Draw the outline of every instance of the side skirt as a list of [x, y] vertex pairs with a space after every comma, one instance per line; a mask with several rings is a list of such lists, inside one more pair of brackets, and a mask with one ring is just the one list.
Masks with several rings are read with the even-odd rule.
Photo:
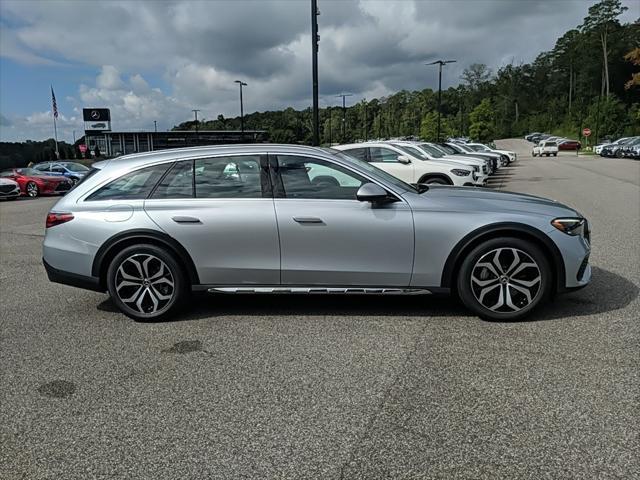
[[434, 293], [428, 289], [420, 288], [400, 288], [378, 287], [329, 287], [307, 286], [285, 287], [287, 286], [245, 286], [219, 287], [199, 286], [193, 290], [205, 290], [211, 293], [240, 294], [363, 294], [386, 295], [421, 295]]

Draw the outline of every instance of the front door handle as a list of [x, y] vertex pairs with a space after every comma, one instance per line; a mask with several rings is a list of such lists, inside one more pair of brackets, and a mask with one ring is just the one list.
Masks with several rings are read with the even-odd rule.
[[298, 223], [303, 224], [320, 224], [324, 223], [322, 219], [321, 218], [313, 217], [293, 217], [293, 220]]
[[172, 217], [172, 220], [177, 223], [190, 223], [194, 224], [197, 223], [201, 223], [200, 219], [196, 218], [197, 217], [183, 216], [176, 216]]

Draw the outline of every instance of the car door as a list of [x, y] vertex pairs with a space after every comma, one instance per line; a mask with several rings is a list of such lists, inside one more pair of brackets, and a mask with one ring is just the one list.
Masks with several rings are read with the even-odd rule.
[[397, 158], [403, 155], [390, 148], [384, 147], [368, 147], [369, 152], [369, 161], [377, 167], [408, 183], [416, 183], [415, 167], [413, 163], [401, 163]]
[[270, 164], [274, 188], [274, 201], [280, 237], [281, 257], [281, 284], [295, 286], [332, 286], [337, 287], [372, 286], [404, 287], [410, 284], [414, 251], [414, 231], [412, 213], [407, 203], [398, 197], [398, 201], [378, 205], [356, 200], [356, 193], [361, 185], [370, 181], [361, 174], [328, 160], [308, 156], [270, 155]]
[[58, 164], [52, 164], [50, 170], [47, 174], [54, 176], [66, 176], [67, 171], [66, 170], [62, 165]]
[[244, 284], [263, 285], [277, 285], [280, 281], [280, 250], [277, 227], [266, 156], [255, 155], [231, 155], [202, 158], [177, 162], [159, 183], [144, 205], [145, 211], [158, 226], [181, 244], [192, 257], [202, 284], [235, 286]]

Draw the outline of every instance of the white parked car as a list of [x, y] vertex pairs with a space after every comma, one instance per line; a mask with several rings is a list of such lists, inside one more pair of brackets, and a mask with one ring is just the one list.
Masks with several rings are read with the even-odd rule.
[[4, 199], [13, 200], [20, 196], [20, 188], [18, 183], [8, 178], [0, 178], [0, 199]]
[[554, 141], [544, 140], [540, 142], [539, 141], [538, 145], [534, 146], [532, 152], [532, 156], [541, 156], [539, 157], [546, 156], [557, 156], [558, 152], [558, 144]]
[[483, 144], [477, 143], [467, 143], [466, 145], [473, 150], [479, 152], [497, 153], [504, 156], [508, 159], [508, 164], [512, 163], [517, 160], [517, 156], [516, 152], [504, 150], [493, 149]]
[[428, 143], [420, 142], [399, 142], [391, 141], [388, 143], [396, 144], [402, 148], [406, 148], [423, 160], [442, 162], [452, 162], [463, 165], [467, 168], [471, 168], [474, 173], [476, 178], [475, 183], [476, 186], [485, 186], [488, 178], [486, 162], [480, 159], [469, 157], [457, 157], [449, 156]]
[[333, 148], [365, 161], [410, 184], [416, 184], [420, 183], [461, 186], [474, 186], [476, 181], [475, 175], [471, 168], [456, 162], [424, 160], [407, 149], [385, 142], [365, 142], [335, 146]]

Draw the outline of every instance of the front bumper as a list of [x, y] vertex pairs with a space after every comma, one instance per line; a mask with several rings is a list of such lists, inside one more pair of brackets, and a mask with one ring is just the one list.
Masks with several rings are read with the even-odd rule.
[[559, 249], [564, 265], [564, 285], [558, 285], [558, 292], [570, 291], [584, 287], [590, 283], [592, 274], [592, 270], [589, 264], [589, 260], [591, 249], [590, 243], [582, 237], [578, 236], [571, 236], [559, 231], [555, 229], [547, 233]]

